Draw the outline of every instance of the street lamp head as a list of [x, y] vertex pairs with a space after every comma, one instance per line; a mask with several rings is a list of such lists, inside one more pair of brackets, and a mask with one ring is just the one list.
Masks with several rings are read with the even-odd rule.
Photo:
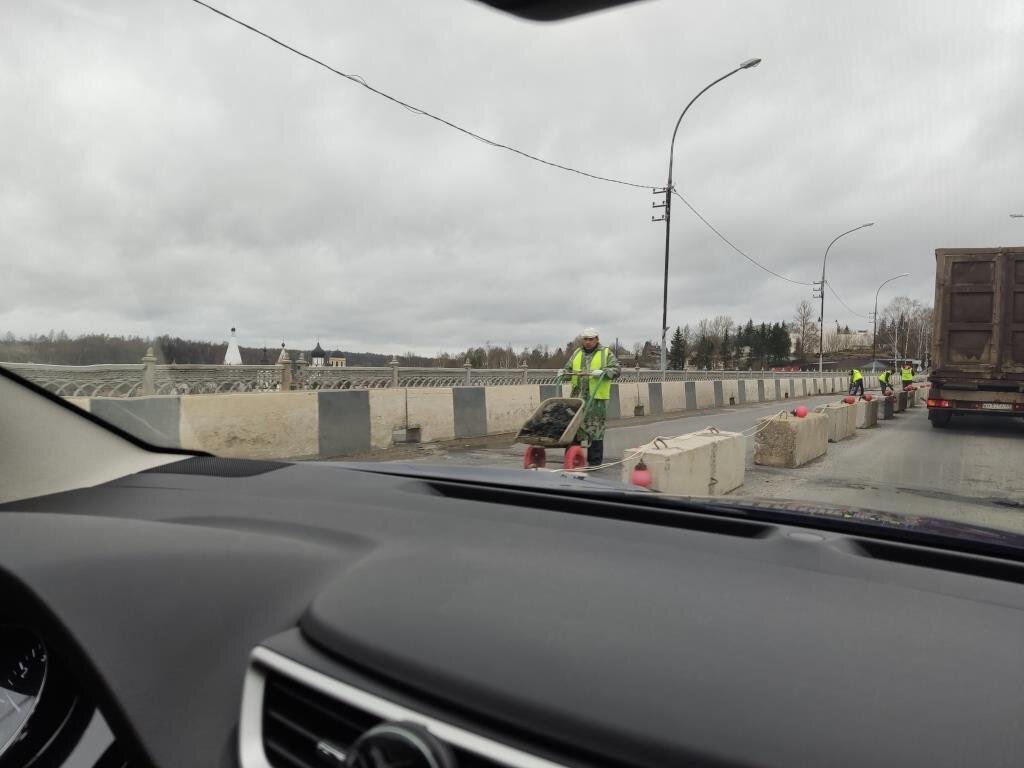
[[759, 65], [763, 61], [759, 58], [753, 58], [743, 62], [739, 66], [740, 69], [748, 69], [753, 68]]
[[1012, 213], [1014, 214], [1010, 214], [1010, 218], [1024, 218], [1024, 214], [1020, 213]]
[[874, 222], [869, 222], [862, 225], [864, 227], [869, 227], [874, 226]]

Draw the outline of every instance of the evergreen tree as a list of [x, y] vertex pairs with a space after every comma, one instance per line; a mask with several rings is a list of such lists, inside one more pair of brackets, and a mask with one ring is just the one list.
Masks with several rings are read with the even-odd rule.
[[682, 370], [684, 367], [687, 353], [686, 344], [681, 328], [677, 326], [671, 340], [669, 352], [669, 367], [674, 370]]

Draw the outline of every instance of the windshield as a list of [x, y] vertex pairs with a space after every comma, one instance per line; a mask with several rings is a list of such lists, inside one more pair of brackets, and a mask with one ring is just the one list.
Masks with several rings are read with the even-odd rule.
[[1024, 157], [1023, 10], [1019, 3], [635, 3], [554, 23], [536, 24], [466, 0], [280, 3], [50, 0], [7, 7], [0, 53], [5, 139], [0, 149], [2, 285], [0, 365], [149, 443], [234, 457], [466, 465], [542, 472], [567, 468], [680, 496], [795, 500], [1024, 531], [1024, 342], [1024, 249], [1024, 204], [1018, 175]]

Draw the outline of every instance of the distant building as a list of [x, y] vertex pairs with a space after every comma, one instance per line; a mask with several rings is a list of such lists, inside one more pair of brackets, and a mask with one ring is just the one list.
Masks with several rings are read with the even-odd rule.
[[642, 367], [649, 367], [656, 368], [660, 367], [661, 346], [657, 344], [648, 341], [644, 343], [638, 359], [635, 361]]
[[347, 367], [347, 359], [338, 352], [334, 352], [323, 349], [318, 339], [316, 346], [309, 353], [309, 362], [312, 367]]
[[226, 351], [223, 365], [242, 365], [242, 360], [240, 351], [235, 334], [237, 330], [232, 326], [230, 340]]
[[862, 330], [852, 331], [848, 329], [841, 329], [836, 331], [836, 342], [835, 346], [838, 351], [845, 351], [867, 347], [871, 345], [871, 340], [870, 333], [866, 330]]
[[310, 365], [314, 367], [324, 367], [326, 359], [326, 355], [325, 350], [323, 350], [318, 339], [316, 346], [310, 353]]

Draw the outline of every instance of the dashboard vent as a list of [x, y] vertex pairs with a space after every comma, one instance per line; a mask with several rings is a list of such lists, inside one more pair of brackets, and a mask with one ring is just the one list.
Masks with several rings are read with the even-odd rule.
[[167, 474], [200, 475], [218, 477], [248, 477], [266, 473], [288, 466], [288, 462], [227, 458], [207, 456], [197, 456], [144, 470], [145, 474]]
[[424, 728], [448, 746], [459, 768], [567, 768], [564, 763], [551, 761], [411, 709], [303, 666], [264, 648], [256, 648], [246, 681], [240, 725], [241, 768], [327, 768], [344, 766], [347, 755], [358, 738], [374, 727], [385, 723], [406, 722]]
[[328, 744], [344, 753], [363, 732], [382, 722], [380, 718], [286, 679], [278, 675], [270, 675], [267, 679], [264, 697], [263, 731], [265, 752], [273, 768], [305, 768], [330, 765], [318, 751], [318, 743]]
[[861, 539], [856, 542], [860, 552], [874, 559], [998, 580], [1024, 585], [1024, 565], [1003, 560], [976, 556], [970, 554], [945, 551], [876, 540]]
[[[751, 520], [725, 517], [720, 514], [704, 514], [693, 512], [685, 506], [668, 506], [676, 502], [660, 494], [637, 494], [627, 497], [607, 499], [598, 494], [568, 493], [501, 486], [477, 485], [459, 481], [428, 480], [427, 484], [434, 492], [445, 497], [484, 503], [526, 507], [532, 509], [543, 509], [567, 514], [624, 521], [745, 538], [764, 538], [774, 530], [772, 525]], [[699, 506], [699, 502], [690, 500], [690, 508]]]

